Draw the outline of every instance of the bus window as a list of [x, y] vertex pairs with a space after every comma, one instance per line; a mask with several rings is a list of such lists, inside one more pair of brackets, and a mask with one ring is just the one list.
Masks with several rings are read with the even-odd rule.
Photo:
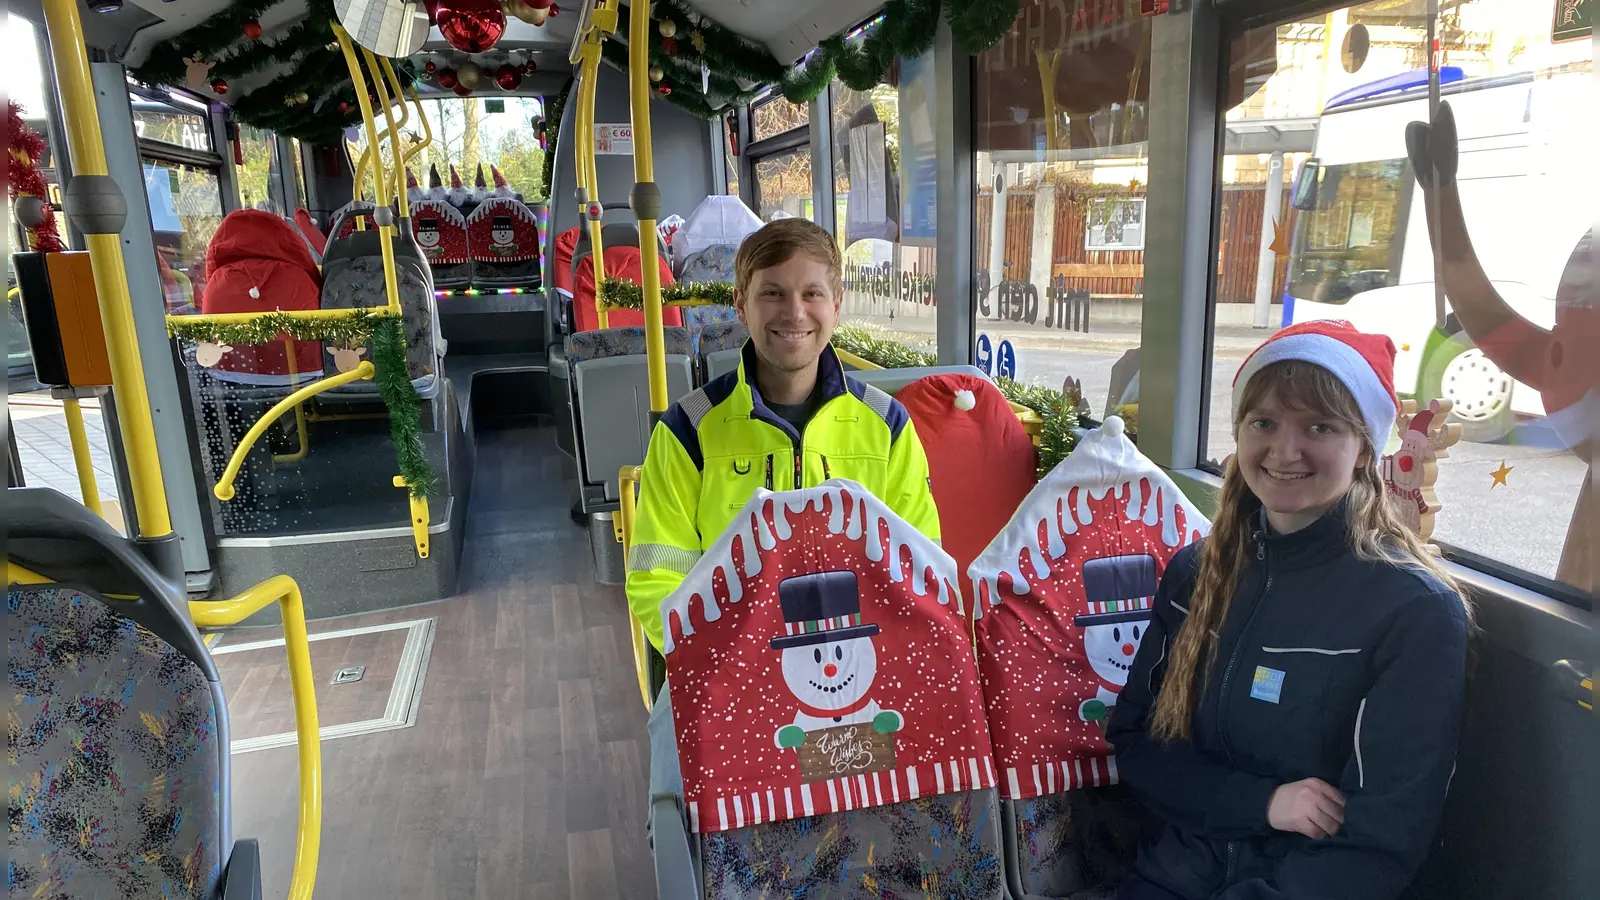
[[785, 133], [798, 128], [803, 128], [809, 124], [809, 104], [794, 104], [778, 95], [753, 104], [750, 110], [752, 129], [752, 142], [759, 141]]
[[270, 132], [245, 125], [239, 125], [239, 137], [244, 163], [235, 167], [239, 193], [239, 208], [263, 209], [280, 215], [289, 215], [293, 210], [287, 210], [277, 157], [278, 142]]
[[1354, 294], [1399, 283], [1399, 257], [1405, 230], [1404, 216], [1414, 180], [1404, 160], [1393, 159], [1323, 166], [1318, 172], [1317, 207], [1300, 213], [1291, 255], [1290, 295], [1323, 303], [1342, 303]]
[[169, 314], [184, 314], [198, 312], [205, 284], [206, 248], [224, 216], [218, 170], [148, 157], [143, 161], [146, 193], [149, 204], [159, 272]]
[[814, 218], [813, 206], [811, 158], [808, 146], [799, 149], [757, 159], [753, 164], [757, 212], [763, 220], [786, 217]]

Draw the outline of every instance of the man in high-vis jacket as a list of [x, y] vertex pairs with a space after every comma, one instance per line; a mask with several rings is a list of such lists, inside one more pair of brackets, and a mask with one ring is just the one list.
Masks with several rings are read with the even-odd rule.
[[[842, 257], [831, 235], [807, 219], [791, 218], [772, 222], [746, 238], [735, 258], [735, 308], [750, 333], [739, 368], [690, 393], [669, 409], [654, 430], [647, 452], [629, 553], [626, 589], [630, 608], [659, 652], [664, 644], [660, 606], [759, 488], [781, 491], [815, 486], [833, 477], [860, 483], [930, 539], [939, 540], [939, 522], [930, 490], [927, 459], [905, 408], [886, 393], [847, 377], [829, 342], [838, 321], [843, 295]], [[652, 794], [681, 790], [668, 693], [664, 688], [650, 715]]]

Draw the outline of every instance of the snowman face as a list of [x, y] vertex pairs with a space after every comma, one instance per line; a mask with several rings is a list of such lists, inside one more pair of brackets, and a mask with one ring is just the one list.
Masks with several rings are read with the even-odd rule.
[[514, 238], [514, 232], [512, 228], [508, 227], [495, 227], [490, 234], [495, 244], [503, 246], [511, 244]]
[[786, 683], [795, 697], [808, 706], [826, 710], [847, 708], [864, 697], [874, 681], [877, 663], [875, 649], [870, 637], [860, 637], [840, 641], [786, 648], [781, 652], [781, 670]]
[[1090, 664], [1097, 676], [1107, 684], [1119, 688], [1125, 684], [1143, 635], [1148, 627], [1148, 621], [1133, 621], [1113, 624], [1088, 625], [1083, 628], [1084, 649]]
[[419, 245], [425, 249], [434, 249], [440, 244], [440, 234], [438, 230], [436, 220], [422, 220], [419, 224], [416, 237]]
[[1408, 490], [1421, 488], [1426, 450], [1425, 438], [1415, 432], [1407, 432], [1400, 449], [1395, 455], [1390, 479], [1397, 488]]

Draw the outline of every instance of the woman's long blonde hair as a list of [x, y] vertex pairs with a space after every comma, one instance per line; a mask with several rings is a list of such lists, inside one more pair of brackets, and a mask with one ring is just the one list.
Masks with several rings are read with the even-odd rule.
[[[1218, 653], [1219, 634], [1251, 553], [1259, 502], [1248, 488], [1235, 460], [1229, 458], [1210, 535], [1205, 540], [1187, 615], [1170, 648], [1170, 660], [1149, 727], [1151, 735], [1166, 741], [1190, 739], [1195, 702], [1204, 683], [1200, 675], [1210, 671]], [[1364, 419], [1350, 391], [1328, 370], [1304, 361], [1286, 360], [1266, 366], [1248, 382], [1235, 414], [1235, 435], [1245, 415], [1272, 392], [1283, 405], [1341, 422], [1369, 446], [1366, 459], [1357, 469], [1344, 506], [1352, 552], [1358, 559], [1402, 566], [1420, 566], [1459, 594], [1458, 585], [1414, 533], [1402, 523], [1388, 500]]]

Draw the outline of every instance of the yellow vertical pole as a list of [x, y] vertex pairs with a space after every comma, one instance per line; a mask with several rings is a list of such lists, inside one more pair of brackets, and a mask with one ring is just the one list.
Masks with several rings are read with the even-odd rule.
[[103, 516], [103, 510], [93, 466], [81, 407], [78, 399], [70, 397], [64, 399], [63, 405], [70, 441], [84, 505], [97, 516]]
[[649, 58], [650, 3], [635, 1], [630, 5], [629, 54], [630, 104], [635, 175], [633, 202], [639, 232], [643, 299], [651, 408], [654, 413], [666, 412], [667, 404], [659, 250], [656, 227], [661, 195], [653, 180], [652, 138], [650, 117]]
[[[394, 118], [391, 100], [385, 80], [385, 74], [371, 50], [362, 47], [361, 53], [372, 76], [384, 114], [393, 162], [391, 174], [395, 191], [400, 218], [409, 218], [409, 204], [404, 181], [404, 154], [400, 139], [399, 129], [403, 127], [409, 114], [403, 98], [398, 92], [397, 84], [395, 97], [400, 101], [402, 117], [398, 123]], [[381, 153], [375, 152], [379, 177], [383, 176]]]
[[[388, 186], [382, 177], [374, 177], [376, 210], [374, 216], [378, 223], [385, 278], [386, 296], [389, 313], [396, 316], [402, 315], [399, 299], [392, 240], [394, 224], [383, 224], [389, 216]], [[361, 111], [369, 150], [375, 151], [379, 145], [372, 107], [367, 92], [367, 85], [358, 59], [348, 35], [343, 27], [334, 23], [332, 28], [345, 58]]]
[[[147, 539], [167, 537], [172, 530], [122, 254], [119, 233], [85, 235], [101, 311], [113, 381], [120, 434], [125, 447], [140, 537]], [[65, 121], [64, 125], [76, 177], [109, 175], [78, 5], [74, 0], [43, 0], [43, 8]]]
[[595, 155], [594, 113], [600, 57], [600, 34], [589, 36], [582, 49], [577, 111], [575, 124], [577, 133], [576, 150], [576, 184], [589, 202], [580, 204], [580, 213], [587, 221], [596, 291], [595, 304], [599, 328], [609, 328], [608, 308], [599, 300], [599, 289], [606, 276], [602, 238], [602, 226], [599, 218], [588, 219], [589, 204], [600, 205], [601, 201], [597, 179], [597, 165]]

